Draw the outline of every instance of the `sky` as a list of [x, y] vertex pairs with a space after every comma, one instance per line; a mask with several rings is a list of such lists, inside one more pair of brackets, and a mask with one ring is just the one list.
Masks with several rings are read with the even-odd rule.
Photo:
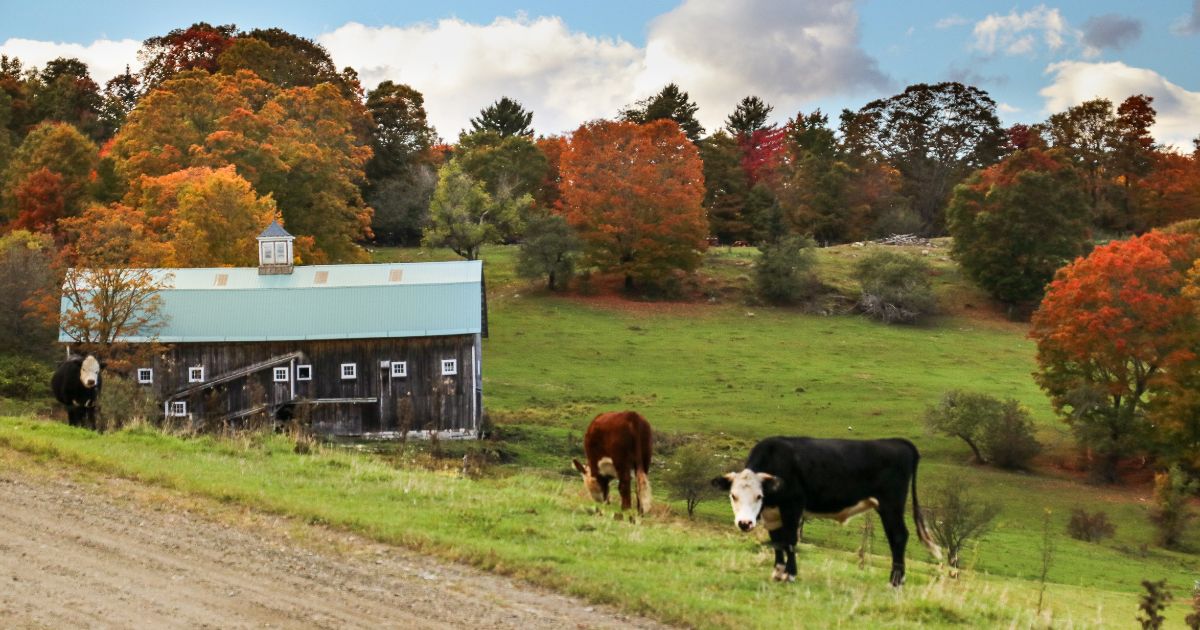
[[429, 118], [441, 136], [452, 142], [478, 111], [502, 96], [514, 97], [534, 113], [533, 125], [539, 134], [566, 133], [588, 120], [615, 117], [618, 111], [675, 81], [700, 106], [696, 116], [709, 132], [719, 129], [742, 96], [756, 95], [772, 105], [776, 123], [820, 107], [836, 125], [837, 113], [901, 92], [906, 85], [954, 80], [977, 86], [992, 95], [1003, 124], [1033, 123], [1090, 98], [1103, 97], [1117, 103], [1138, 92], [1152, 96], [1159, 114], [1154, 136], [1162, 143], [1190, 149], [1190, 140], [1200, 134], [1200, 0], [1090, 0], [978, 2], [959, 0], [656, 0], [592, 2], [516, 1], [431, 2], [347, 0], [335, 2], [253, 2], [217, 0], [195, 3], [143, 2], [40, 2], [0, 0], [0, 52], [39, 66], [59, 55], [83, 59], [100, 85], [129, 65], [136, 71], [139, 42], [198, 21], [252, 28], [279, 27], [323, 44], [339, 67], [354, 67], [367, 90], [385, 79], [408, 84], [424, 94]]

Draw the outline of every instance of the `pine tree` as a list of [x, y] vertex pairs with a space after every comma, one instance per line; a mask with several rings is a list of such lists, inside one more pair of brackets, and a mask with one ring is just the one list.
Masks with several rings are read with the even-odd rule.
[[519, 102], [507, 97], [503, 97], [496, 102], [480, 111], [480, 116], [470, 120], [474, 132], [491, 131], [498, 133], [503, 137], [514, 136], [532, 137], [533, 132], [530, 126], [533, 114], [525, 110]]

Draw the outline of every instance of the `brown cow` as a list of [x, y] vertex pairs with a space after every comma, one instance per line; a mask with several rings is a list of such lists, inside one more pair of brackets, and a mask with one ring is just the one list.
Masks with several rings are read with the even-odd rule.
[[631, 476], [636, 475], [639, 514], [647, 512], [651, 505], [651, 489], [647, 474], [651, 463], [653, 438], [650, 424], [639, 414], [632, 411], [602, 413], [595, 417], [587, 429], [584, 440], [584, 448], [588, 466], [584, 466], [577, 459], [573, 460], [574, 466], [582, 475], [585, 486], [595, 501], [608, 503], [609, 485], [614, 477], [618, 479], [618, 487], [621, 498], [621, 510], [631, 508]]

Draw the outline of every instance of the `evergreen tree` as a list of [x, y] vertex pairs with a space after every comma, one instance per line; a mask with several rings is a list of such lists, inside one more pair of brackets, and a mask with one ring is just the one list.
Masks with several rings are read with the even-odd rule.
[[620, 113], [622, 120], [642, 124], [661, 119], [669, 119], [677, 123], [687, 137], [693, 142], [697, 142], [704, 133], [704, 129], [695, 117], [698, 106], [690, 100], [688, 93], [681, 90], [677, 84], [670, 83], [654, 96], [638, 102]]
[[533, 114], [525, 110], [519, 102], [507, 97], [503, 97], [496, 102], [480, 111], [480, 117], [469, 120], [474, 132], [491, 131], [498, 133], [501, 137], [518, 136], [530, 137], [534, 134], [530, 126]]
[[759, 130], [772, 129], [776, 125], [767, 125], [767, 119], [773, 108], [756, 96], [747, 96], [740, 101], [734, 112], [727, 117], [725, 128], [730, 134], [736, 138], [750, 135]]

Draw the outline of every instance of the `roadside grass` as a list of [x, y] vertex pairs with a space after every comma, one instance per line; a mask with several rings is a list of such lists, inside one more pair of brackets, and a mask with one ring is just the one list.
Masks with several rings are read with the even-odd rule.
[[142, 428], [101, 435], [40, 419], [0, 417], [0, 445], [41, 458], [341, 528], [525, 580], [671, 622], [702, 628], [756, 627], [763, 628], [876, 626], [939, 627], [956, 625], [1085, 627], [1129, 625], [1135, 607], [1129, 594], [1057, 584], [1050, 586], [1044, 615], [1036, 615], [1037, 586], [1029, 581], [999, 579], [976, 572], [956, 581], [943, 578], [935, 566], [911, 560], [908, 585], [897, 591], [886, 586], [888, 560], [875, 555], [860, 569], [853, 554], [803, 545], [800, 581], [789, 586], [768, 582], [772, 554], [756, 538], [681, 519], [662, 509], [636, 523], [613, 519], [610, 510], [594, 511], [575, 479], [533, 469], [473, 481], [448, 472], [391, 466], [377, 457], [326, 448], [308, 456], [293, 453], [293, 443], [279, 436], [259, 434], [243, 440], [184, 439]]

